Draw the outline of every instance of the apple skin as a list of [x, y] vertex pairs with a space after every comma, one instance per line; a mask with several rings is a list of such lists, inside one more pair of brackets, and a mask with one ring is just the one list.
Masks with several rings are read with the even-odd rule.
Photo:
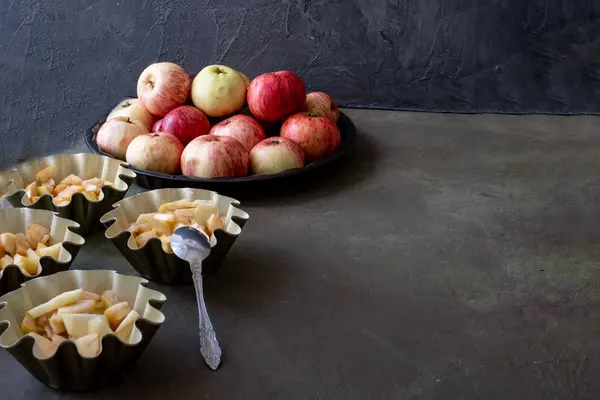
[[298, 144], [289, 139], [282, 137], [271, 137], [262, 141], [255, 146], [250, 153], [250, 163], [251, 169], [254, 174], [275, 174], [286, 170], [303, 167], [305, 160], [304, 152]]
[[253, 118], [249, 116], [241, 114], [237, 114], [218, 123], [211, 128], [209, 134], [216, 136], [225, 136], [232, 137], [238, 141], [250, 152], [255, 145], [265, 138], [265, 132], [261, 125]]
[[251, 81], [251, 80], [248, 76], [243, 73], [239, 71], [238, 72], [244, 81], [247, 88], [250, 85]]
[[323, 92], [312, 92], [307, 94], [306, 103], [305, 102], [306, 111], [310, 114], [328, 118], [336, 124], [338, 123], [340, 111], [336, 103], [332, 97], [327, 94]]
[[202, 111], [192, 106], [185, 105], [176, 108], [167, 113], [161, 121], [162, 123], [158, 130], [170, 133], [177, 137], [185, 147], [191, 140], [197, 137], [208, 133], [210, 129], [210, 124], [207, 118]]
[[156, 121], [152, 128], [151, 132], [158, 132], [162, 131], [162, 129], [163, 119], [160, 119]]
[[181, 157], [181, 166], [183, 175], [205, 178], [232, 177], [246, 176], [248, 172], [249, 162], [248, 152], [241, 143], [231, 137], [223, 136], [204, 135], [198, 137], [190, 142], [185, 148]]
[[173, 109], [181, 105], [185, 104], [189, 96], [191, 83], [189, 76], [183, 68], [176, 64], [168, 62], [153, 63], [145, 69], [141, 74], [138, 80], [137, 87], [137, 95], [148, 111], [157, 116], [163, 116]]
[[241, 75], [236, 71], [229, 67], [221, 65], [210, 65], [201, 70], [196, 76], [192, 83], [191, 96], [194, 105], [208, 116], [215, 117], [220, 117], [230, 115], [235, 113], [243, 107], [245, 103], [247, 87], [245, 82]]
[[112, 110], [107, 117], [107, 121], [118, 116], [126, 117], [139, 122], [149, 130], [152, 128], [155, 118], [146, 108], [140, 100], [136, 98], [129, 98], [122, 101], [116, 106]]
[[292, 113], [303, 110], [305, 106], [306, 94], [305, 84], [299, 76], [290, 71], [280, 71], [263, 74], [253, 79], [248, 89], [247, 100], [249, 108], [252, 113], [257, 119], [265, 121], [274, 121], [281, 120]]
[[180, 158], [183, 151], [184, 147], [177, 137], [167, 132], [154, 132], [148, 134], [137, 136], [130, 144], [126, 153], [126, 162], [132, 166], [139, 169], [170, 174], [175, 174], [179, 169]]
[[341, 134], [337, 126], [328, 118], [317, 116], [313, 116], [305, 112], [291, 115], [283, 124], [280, 131], [280, 136], [290, 139], [300, 145], [304, 152], [307, 161], [314, 161], [330, 154], [341, 144]]
[[137, 137], [148, 133], [148, 129], [138, 121], [121, 116], [117, 116], [107, 121], [101, 126], [96, 135], [96, 142], [100, 150], [113, 156], [118, 159], [125, 160], [127, 148], [132, 141]]

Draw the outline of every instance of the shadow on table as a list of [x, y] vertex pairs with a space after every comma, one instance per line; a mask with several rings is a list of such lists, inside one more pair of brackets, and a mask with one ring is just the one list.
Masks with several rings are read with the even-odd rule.
[[239, 246], [233, 248], [217, 271], [205, 280], [205, 295], [216, 307], [229, 309], [234, 312], [249, 316], [258, 311], [263, 309], [270, 303], [278, 301], [280, 293], [285, 292], [288, 286], [286, 279], [285, 262], [286, 254], [283, 250], [270, 247], [265, 243], [261, 243], [260, 249], [249, 244], [245, 245], [238, 244]]
[[283, 201], [290, 202], [303, 202], [315, 197], [323, 197], [337, 194], [344, 191], [349, 190], [361, 182], [370, 178], [376, 167], [379, 156], [379, 152], [374, 143], [366, 135], [359, 132], [354, 146], [346, 155], [337, 162], [325, 166], [306, 177], [288, 182], [282, 182], [276, 186], [271, 185], [257, 190], [232, 195], [241, 201], [242, 205], [264, 205]]

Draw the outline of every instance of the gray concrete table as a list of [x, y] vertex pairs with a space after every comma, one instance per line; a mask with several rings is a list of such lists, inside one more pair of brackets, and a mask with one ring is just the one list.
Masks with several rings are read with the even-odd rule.
[[[40, 385], [5, 352], [0, 353], [0, 386], [5, 398], [135, 399], [492, 399], [600, 398], [600, 338], [598, 334], [600, 259], [599, 152], [598, 117], [583, 117], [446, 115], [349, 110], [359, 132], [356, 149], [330, 176], [325, 176], [305, 190], [241, 204], [252, 217], [219, 271], [207, 280], [207, 299], [224, 353], [222, 368], [214, 373], [205, 366], [199, 354], [193, 287], [153, 285], [169, 297], [163, 309], [167, 319], [133, 372], [115, 386], [90, 394], [62, 395]], [[74, 268], [106, 268], [125, 273], [136, 273], [101, 233], [90, 238], [75, 262]]]

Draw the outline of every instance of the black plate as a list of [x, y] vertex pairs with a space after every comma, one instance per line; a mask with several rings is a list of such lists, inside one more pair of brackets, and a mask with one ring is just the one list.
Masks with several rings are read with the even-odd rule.
[[[136, 184], [148, 189], [175, 188], [182, 187], [199, 188], [211, 190], [227, 194], [240, 193], [270, 186], [288, 185], [301, 179], [306, 179], [341, 157], [351, 149], [356, 139], [356, 129], [350, 118], [341, 112], [338, 124], [341, 134], [341, 143], [335, 152], [324, 158], [308, 164], [304, 167], [270, 175], [252, 175], [244, 177], [230, 178], [215, 178], [211, 179], [190, 177], [179, 175], [171, 175], [143, 170], [129, 167], [137, 173]], [[99, 149], [95, 141], [95, 136], [105, 119], [103, 118], [93, 126], [85, 131], [85, 141], [88, 147], [93, 153], [110, 156]]]

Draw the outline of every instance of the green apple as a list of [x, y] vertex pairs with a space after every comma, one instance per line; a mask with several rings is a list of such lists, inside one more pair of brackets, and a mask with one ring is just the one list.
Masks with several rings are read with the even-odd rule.
[[192, 100], [195, 106], [209, 116], [214, 117], [220, 117], [233, 114], [240, 110], [245, 104], [247, 87], [244, 78], [235, 70], [229, 67], [220, 65], [210, 65], [201, 70], [196, 76], [192, 82], [191, 95]]

